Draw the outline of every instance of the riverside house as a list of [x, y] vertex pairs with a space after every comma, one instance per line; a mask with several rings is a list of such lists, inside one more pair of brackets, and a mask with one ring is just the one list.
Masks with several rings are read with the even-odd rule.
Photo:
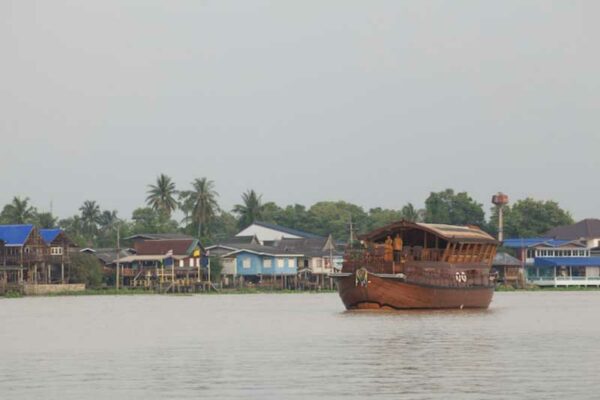
[[297, 287], [297, 273], [298, 269], [297, 258], [302, 256], [302, 254], [298, 254], [282, 252], [275, 247], [261, 245], [249, 244], [244, 246], [240, 249], [234, 250], [224, 255], [223, 258], [230, 261], [235, 269], [232, 278], [238, 282], [242, 286], [248, 283], [260, 286], [268, 286], [286, 288]]
[[0, 250], [0, 281], [5, 284], [42, 283], [47, 281], [47, 273], [44, 267], [45, 256], [47, 246], [40, 234], [37, 228], [30, 224], [24, 224], [20, 225], [0, 225], [0, 239], [4, 243]]
[[0, 285], [7, 286], [21, 286], [27, 284], [42, 284], [65, 283], [65, 269], [70, 263], [70, 253], [74, 248], [74, 244], [60, 228], [39, 230], [31, 224], [19, 224], [17, 225], [0, 225], [0, 240], [3, 244], [0, 248]]
[[512, 238], [504, 241], [503, 246], [515, 250], [517, 258], [525, 264], [527, 282], [540, 286], [552, 286], [556, 287], [571, 286], [600, 286], [600, 256], [594, 254], [600, 242], [600, 220], [594, 219], [587, 219], [574, 224], [556, 228], [548, 232], [545, 237], [535, 238]]
[[204, 275], [202, 271], [205, 263], [203, 259], [204, 249], [198, 239], [138, 239], [133, 242], [133, 254], [115, 259], [111, 265], [116, 266], [118, 261], [123, 286], [133, 286], [151, 287], [165, 283], [189, 287], [193, 286], [193, 282], [198, 282], [202, 280]]

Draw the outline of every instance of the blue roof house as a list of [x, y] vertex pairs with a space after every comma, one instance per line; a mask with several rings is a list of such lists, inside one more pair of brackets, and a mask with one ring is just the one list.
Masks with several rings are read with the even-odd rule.
[[519, 259], [525, 263], [527, 279], [530, 283], [540, 286], [595, 286], [600, 287], [600, 257], [594, 257], [585, 242], [578, 240], [568, 240], [549, 238], [516, 238], [504, 240], [503, 247], [515, 249]]
[[43, 265], [46, 251], [46, 246], [37, 229], [32, 224], [19, 224], [17, 225], [0, 225], [0, 239], [4, 244], [0, 249], [0, 279], [6, 282], [20, 282], [27, 281], [37, 283], [38, 279], [45, 276]]

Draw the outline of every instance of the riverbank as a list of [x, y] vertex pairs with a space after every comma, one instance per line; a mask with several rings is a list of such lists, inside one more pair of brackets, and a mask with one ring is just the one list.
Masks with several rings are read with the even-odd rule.
[[25, 295], [19, 292], [7, 292], [4, 296], [0, 296], [0, 298], [41, 297], [74, 296], [124, 296], [147, 295], [191, 296], [194, 295], [211, 295], [234, 294], [300, 294], [337, 293], [336, 290], [325, 289], [317, 291], [306, 291], [282, 289], [253, 288], [233, 289], [222, 289], [202, 292], [184, 293], [164, 293], [150, 290], [126, 288], [120, 289], [108, 288], [110, 289], [87, 289], [80, 291], [67, 291], [35, 295]]

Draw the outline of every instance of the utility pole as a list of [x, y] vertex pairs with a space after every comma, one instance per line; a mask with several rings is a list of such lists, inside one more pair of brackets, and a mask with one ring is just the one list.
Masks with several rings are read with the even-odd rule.
[[120, 273], [119, 268], [120, 270], [120, 264], [119, 260], [120, 256], [120, 229], [118, 223], [117, 226], [117, 249], [116, 253], [117, 257], [116, 262], [116, 277], [115, 284], [116, 290], [119, 290]]

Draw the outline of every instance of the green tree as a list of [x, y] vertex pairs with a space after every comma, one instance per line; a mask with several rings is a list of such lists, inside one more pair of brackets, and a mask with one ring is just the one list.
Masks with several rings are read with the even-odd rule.
[[349, 225], [352, 220], [356, 232], [364, 232], [369, 229], [368, 216], [362, 207], [342, 201], [333, 202], [329, 201], [315, 203], [308, 211], [308, 221], [307, 230], [322, 236], [326, 236], [331, 233], [335, 239], [344, 240], [348, 238], [350, 234]]
[[485, 226], [485, 215], [482, 204], [476, 202], [465, 192], [456, 193], [451, 189], [447, 189], [438, 193], [432, 192], [425, 202], [425, 221], [431, 223], [436, 223], [458, 225], [474, 225], [482, 227]]
[[170, 233], [178, 230], [178, 226], [177, 222], [169, 218], [169, 216], [164, 213], [149, 207], [142, 208], [139, 208], [133, 211], [132, 218], [132, 225], [129, 234], [147, 233]]
[[205, 237], [209, 236], [210, 223], [214, 218], [219, 210], [217, 199], [219, 195], [214, 188], [214, 182], [205, 178], [195, 179], [192, 183], [192, 190], [188, 191], [184, 191], [180, 193], [181, 204], [181, 208], [185, 215], [184, 223], [192, 224], [199, 237]]
[[228, 239], [235, 235], [238, 231], [238, 223], [235, 217], [230, 213], [223, 211], [215, 217], [210, 223], [210, 228], [211, 236], [204, 241], [203, 243], [205, 246], [214, 243]]
[[262, 195], [258, 195], [254, 190], [249, 190], [242, 194], [242, 204], [236, 204], [232, 211], [238, 215], [238, 226], [242, 229], [250, 225], [255, 221], [261, 219], [263, 211]]
[[103, 277], [102, 266], [95, 256], [85, 253], [74, 252], [71, 256], [71, 263], [67, 270], [69, 283], [85, 283], [87, 288], [97, 288], [102, 285]]
[[5, 205], [0, 215], [0, 218], [4, 224], [23, 224], [32, 223], [35, 217], [36, 209], [29, 204], [29, 198], [27, 197], [23, 198], [15, 196], [10, 204]]
[[[574, 223], [572, 216], [568, 211], [562, 209], [556, 201], [538, 201], [531, 198], [516, 201], [512, 206], [504, 206], [504, 234], [505, 238], [512, 237], [530, 237], [543, 236], [546, 232], [555, 227]], [[496, 234], [498, 229], [497, 225], [498, 217], [495, 206], [492, 210], [492, 215], [490, 219], [489, 230]]]
[[83, 224], [80, 216], [76, 215], [65, 219], [61, 219], [58, 224], [66, 233], [69, 238], [80, 247], [84, 247], [88, 246], [87, 241], [83, 234]]
[[368, 215], [368, 230], [373, 230], [397, 221], [403, 219], [403, 214], [401, 211], [390, 209], [384, 209], [377, 207], [369, 210]]
[[283, 226], [290, 227], [295, 229], [306, 230], [310, 230], [309, 223], [309, 217], [308, 212], [305, 206], [299, 204], [295, 204], [286, 206], [280, 213], [278, 219], [276, 223]]
[[56, 227], [58, 223], [58, 219], [52, 213], [48, 212], [36, 212], [33, 218], [33, 222], [38, 228], [43, 229], [48, 228], [52, 228]]
[[[265, 222], [276, 224], [282, 224], [282, 217], [284, 210], [275, 203], [273, 202], [267, 202], [262, 206], [261, 215], [261, 220]], [[290, 228], [292, 226], [286, 225]]]
[[155, 210], [163, 213], [170, 217], [172, 213], [178, 206], [178, 204], [175, 198], [177, 194], [175, 183], [168, 176], [161, 174], [157, 179], [155, 185], [149, 185], [148, 195], [146, 199], [147, 204]]

